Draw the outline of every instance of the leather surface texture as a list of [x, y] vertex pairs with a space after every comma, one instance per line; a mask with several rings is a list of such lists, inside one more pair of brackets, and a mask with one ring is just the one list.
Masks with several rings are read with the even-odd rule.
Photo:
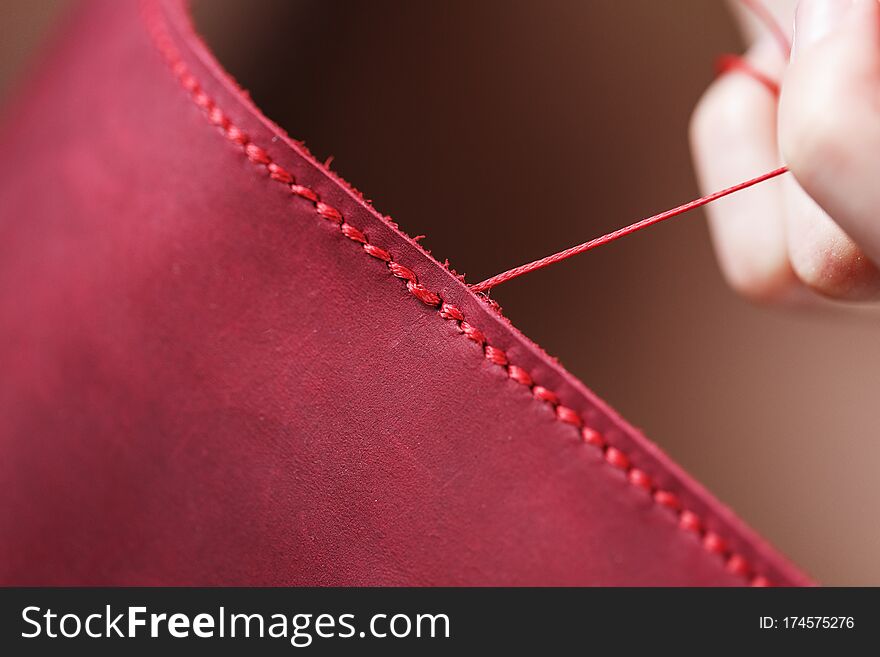
[[176, 2], [144, 3], [93, 0], [77, 8], [16, 101], [7, 110], [0, 138], [0, 363], [0, 580], [3, 584], [472, 585], [799, 585], [809, 581], [589, 390], [260, 113], [220, 68], [192, 30], [184, 7]]

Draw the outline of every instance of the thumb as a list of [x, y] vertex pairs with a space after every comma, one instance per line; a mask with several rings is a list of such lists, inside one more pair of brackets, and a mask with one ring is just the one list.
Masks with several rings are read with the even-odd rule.
[[782, 154], [800, 185], [862, 249], [874, 263], [880, 263], [880, 0], [803, 0], [799, 6], [795, 26], [795, 38], [792, 61], [783, 81], [779, 112], [779, 138]]

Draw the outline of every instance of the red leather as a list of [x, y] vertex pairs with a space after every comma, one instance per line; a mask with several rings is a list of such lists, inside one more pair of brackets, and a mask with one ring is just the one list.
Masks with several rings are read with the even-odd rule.
[[[191, 31], [184, 11], [175, 1], [156, 6], [102, 0], [81, 6], [20, 100], [8, 111], [0, 142], [0, 363], [0, 581], [5, 584], [502, 584], [683, 585], [804, 584], [807, 580], [592, 393], [265, 118], [226, 77]], [[198, 104], [220, 109], [257, 149], [246, 150]], [[465, 322], [448, 315], [431, 294], [458, 308]], [[293, 194], [279, 171], [293, 174], [301, 192]], [[367, 253], [357, 230], [373, 245]]]

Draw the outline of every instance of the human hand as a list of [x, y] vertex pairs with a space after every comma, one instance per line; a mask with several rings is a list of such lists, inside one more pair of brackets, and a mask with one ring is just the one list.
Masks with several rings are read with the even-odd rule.
[[862, 300], [880, 297], [880, 198], [880, 2], [876, 0], [801, 0], [796, 11], [789, 1], [788, 19], [794, 14], [795, 32], [790, 62], [768, 33], [758, 37], [745, 57], [754, 67], [782, 84], [779, 98], [749, 77], [734, 72], [721, 77], [709, 88], [695, 111], [691, 127], [691, 140], [701, 184], [708, 193], [787, 163], [793, 174], [722, 200], [707, 208], [713, 241], [724, 274], [733, 287], [746, 296], [763, 301], [798, 301], [821, 295], [842, 300]]

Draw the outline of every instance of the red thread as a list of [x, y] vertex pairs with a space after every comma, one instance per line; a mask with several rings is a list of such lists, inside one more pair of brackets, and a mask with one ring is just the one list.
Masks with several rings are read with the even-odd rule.
[[440, 297], [432, 292], [426, 289], [422, 284], [418, 283], [407, 282], [407, 289], [415, 296], [426, 305], [434, 307], [440, 305], [441, 301]]
[[[607, 244], [660, 222], [680, 215], [787, 172], [787, 167], [782, 167], [752, 179], [695, 200], [672, 209], [652, 216], [625, 227], [576, 246], [504, 272], [470, 287], [474, 292], [484, 292], [505, 282]], [[726, 54], [719, 57], [716, 63], [716, 68], [719, 74], [736, 70], [747, 74], [764, 86], [777, 98], [780, 91], [779, 84], [757, 69], [748, 61], [737, 55]], [[788, 37], [769, 9], [758, 0], [741, 0], [745, 7], [755, 15], [772, 33], [784, 55], [788, 59], [791, 47]]]
[[484, 352], [487, 360], [499, 366], [507, 366], [509, 362], [506, 355], [502, 350], [490, 345], [486, 345]]
[[554, 405], [559, 404], [559, 400], [555, 393], [539, 385], [535, 385], [532, 390], [533, 395], [540, 400]]
[[[253, 162], [259, 164], [269, 165], [271, 162], [266, 151], [252, 143], [248, 143], [245, 148], [245, 152], [248, 158]], [[270, 170], [270, 176], [271, 174], [271, 168]]]
[[335, 208], [323, 202], [320, 201], [316, 203], [316, 212], [324, 218], [334, 222], [334, 223], [341, 224], [343, 220], [342, 214]]
[[361, 231], [350, 224], [344, 222], [340, 224], [340, 229], [345, 236], [352, 240], [366, 245], [367, 241], [366, 236]]
[[634, 485], [650, 493], [653, 487], [651, 478], [643, 471], [637, 468], [632, 468], [628, 474], [629, 481]]
[[275, 180], [287, 184], [292, 184], [294, 180], [293, 176], [288, 172], [273, 162], [269, 162], [267, 165], [270, 177]]
[[683, 510], [680, 514], [680, 524], [682, 528], [693, 532], [700, 533], [702, 529], [702, 524], [698, 516], [694, 513], [688, 510]]
[[744, 577], [748, 577], [751, 573], [751, 569], [746, 559], [742, 555], [734, 553], [728, 559], [726, 565], [727, 570], [734, 574]]
[[408, 281], [415, 282], [417, 278], [414, 272], [408, 268], [396, 262], [392, 261], [388, 263], [389, 269], [394, 276]]
[[674, 208], [641, 220], [635, 223], [584, 243], [504, 272], [471, 286], [472, 291], [483, 292], [503, 283], [605, 245], [643, 229], [708, 204], [719, 199], [788, 172], [788, 167], [781, 167], [772, 171], [738, 184], [689, 202]]
[[581, 436], [584, 442], [595, 447], [602, 449], [605, 447], [605, 443], [600, 433], [592, 428], [586, 426], [582, 428]]
[[211, 99], [203, 92], [200, 90], [193, 95], [193, 98], [197, 105], [203, 109], [209, 110], [213, 107], [213, 103]]
[[530, 387], [533, 385], [532, 379], [526, 371], [518, 366], [514, 365], [510, 365], [508, 370], [509, 377], [515, 381], [525, 386]]
[[608, 463], [619, 469], [626, 471], [630, 468], [630, 463], [628, 457], [622, 452], [614, 447], [606, 447], [605, 458]]
[[575, 410], [559, 404], [556, 408], [556, 415], [559, 420], [579, 428], [582, 426], [582, 420]]
[[[738, 55], [726, 54], [720, 56], [716, 62], [716, 70], [719, 75], [734, 71], [741, 72], [751, 77], [767, 88], [775, 97], [779, 97], [780, 89], [779, 83], [757, 69], [749, 61]], [[744, 6], [757, 17], [759, 21], [763, 23], [774, 37], [785, 59], [789, 60], [791, 49], [791, 44], [785, 31], [766, 6], [758, 0], [741, 0]]]
[[314, 203], [317, 203], [319, 199], [318, 195], [310, 188], [296, 184], [290, 185], [290, 190], [293, 194], [306, 199]]
[[229, 124], [229, 120], [227, 118], [219, 108], [215, 107], [208, 112], [208, 118], [211, 123], [220, 127], [225, 131]]
[[242, 146], [247, 143], [247, 138], [234, 124], [228, 123], [226, 130], [226, 135], [229, 140], [237, 144]]
[[387, 263], [391, 261], [391, 257], [390, 253], [385, 250], [368, 243], [363, 245], [364, 250], [371, 256], [383, 261]]
[[483, 345], [486, 341], [484, 334], [478, 329], [465, 321], [461, 321], [459, 324], [459, 328], [464, 335], [478, 344]]
[[460, 322], [464, 320], [464, 316], [458, 308], [448, 303], [442, 303], [440, 311], [441, 317], [445, 319]]
[[[184, 88], [192, 93], [197, 93], [199, 86], [195, 78], [187, 71], [185, 71], [181, 78], [181, 82]], [[182, 61], [179, 63], [181, 66], [185, 66]]]
[[780, 87], [778, 83], [762, 72], [757, 69], [747, 60], [737, 55], [729, 54], [724, 54], [719, 56], [716, 62], [716, 72], [720, 75], [734, 71], [738, 71], [750, 76], [764, 86], [773, 96], [778, 97], [780, 93]]
[[703, 543], [704, 547], [711, 552], [722, 555], [724, 555], [727, 550], [725, 541], [717, 534], [710, 531], [704, 536]]
[[[322, 202], [318, 194], [309, 187], [295, 184], [291, 174], [273, 162], [265, 150], [252, 144], [247, 136], [225, 116], [207, 96], [203, 97], [200, 86], [188, 69], [170, 38], [154, 2], [143, 0], [144, 14], [149, 31], [156, 46], [183, 87], [197, 106], [203, 109], [210, 124], [221, 125], [228, 140], [241, 148], [245, 156], [256, 166], [264, 166], [271, 179], [287, 186], [293, 194], [312, 203], [318, 216], [330, 220], [340, 231], [343, 236], [360, 245], [367, 254], [385, 263], [392, 275], [405, 281], [407, 290], [423, 303], [436, 308], [441, 318], [455, 323], [460, 332], [480, 346], [486, 360], [505, 369], [508, 377], [517, 383], [529, 388], [533, 397], [553, 406], [556, 419], [578, 429], [583, 443], [603, 450], [604, 460], [610, 465], [624, 471], [629, 482], [634, 486], [649, 492], [657, 505], [666, 507], [677, 513], [679, 527], [702, 533], [702, 520], [691, 511], [682, 511], [678, 496], [670, 491], [655, 489], [649, 474], [632, 466], [628, 456], [622, 450], [607, 445], [603, 437], [596, 429], [586, 426], [577, 411], [561, 404], [558, 395], [548, 389], [536, 384], [526, 370], [510, 363], [504, 351], [487, 343], [485, 335], [477, 328], [468, 323], [460, 310], [423, 286], [412, 270], [396, 262], [388, 251], [370, 243], [366, 234], [344, 221], [343, 215], [336, 209]], [[727, 558], [725, 566], [729, 571], [742, 575], [753, 586], [766, 586], [771, 583], [762, 575], [751, 577], [752, 569], [743, 556], [734, 553]], [[718, 551], [706, 546], [709, 534], [702, 542], [708, 553]]]
[[657, 503], [661, 505], [676, 511], [680, 510], [681, 504], [677, 496], [672, 492], [664, 490], [657, 490], [654, 495], [654, 498]]

